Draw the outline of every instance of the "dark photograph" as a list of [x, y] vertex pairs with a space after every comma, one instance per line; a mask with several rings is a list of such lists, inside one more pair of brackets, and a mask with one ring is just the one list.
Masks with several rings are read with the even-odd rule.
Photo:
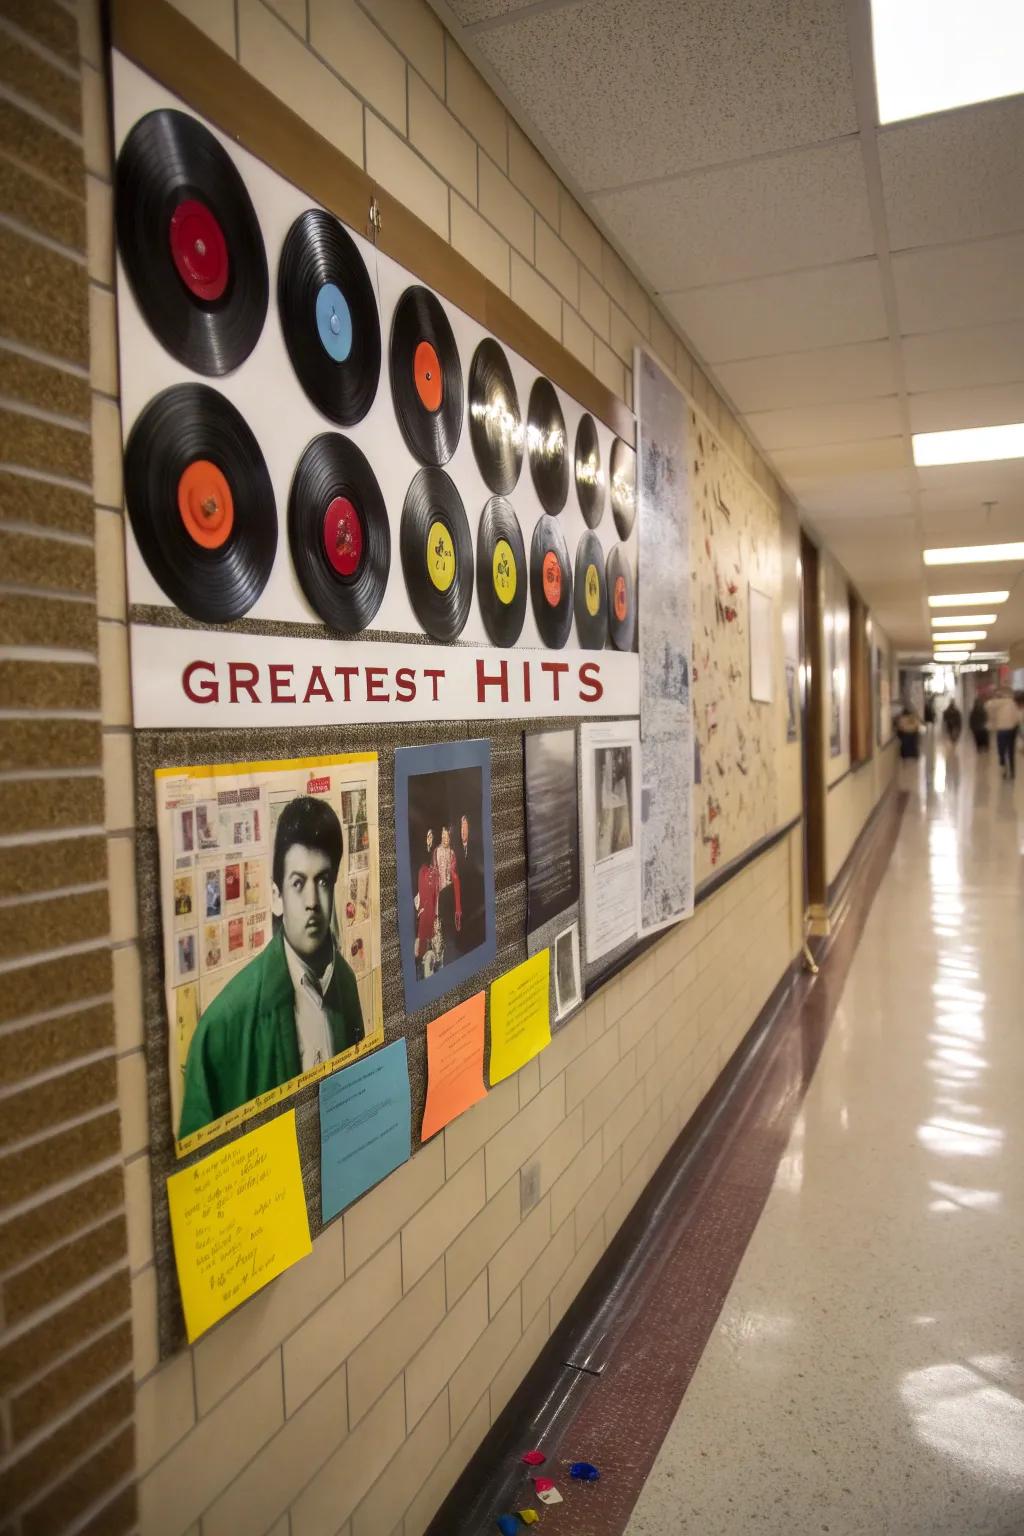
[[527, 856], [527, 932], [533, 932], [578, 902], [580, 888], [577, 796], [577, 765], [575, 731], [569, 730], [528, 733], [524, 740], [524, 762]]
[[600, 863], [632, 847], [633, 841], [633, 774], [632, 751], [629, 746], [608, 746], [595, 749], [595, 774], [596, 862]]

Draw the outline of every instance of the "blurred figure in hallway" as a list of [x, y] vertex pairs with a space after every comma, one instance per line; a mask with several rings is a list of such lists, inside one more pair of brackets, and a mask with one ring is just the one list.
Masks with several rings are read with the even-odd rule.
[[968, 718], [969, 727], [974, 738], [976, 747], [979, 752], [988, 751], [989, 745], [989, 733], [985, 700], [978, 695], [975, 700]]
[[924, 709], [924, 722], [926, 726], [934, 725], [936, 720], [935, 703], [932, 694], [927, 694], [925, 698]]
[[909, 702], [905, 701], [895, 723], [896, 732], [899, 738], [901, 759], [917, 759], [919, 755], [919, 739], [922, 728], [921, 720]]
[[950, 747], [955, 749], [962, 732], [963, 718], [954, 698], [951, 698], [942, 716], [942, 722], [945, 739]]
[[987, 722], [990, 730], [995, 730], [996, 736], [998, 757], [1003, 779], [1015, 779], [1015, 745], [1020, 722], [1020, 711], [1011, 691], [1006, 687], [1000, 687], [989, 701], [987, 707]]

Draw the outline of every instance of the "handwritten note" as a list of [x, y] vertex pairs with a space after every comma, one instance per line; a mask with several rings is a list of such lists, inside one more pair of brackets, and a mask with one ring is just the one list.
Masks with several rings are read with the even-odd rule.
[[427, 1030], [428, 1086], [420, 1137], [425, 1141], [487, 1094], [483, 1079], [485, 994], [481, 992], [428, 1023]]
[[411, 1156], [410, 1093], [406, 1044], [403, 1038], [323, 1080], [320, 1091], [322, 1216], [326, 1223]]
[[549, 1001], [550, 949], [545, 949], [493, 983], [490, 992], [490, 1020], [491, 1030], [490, 1081], [492, 1086], [518, 1070], [551, 1042]]
[[168, 1201], [176, 1262], [189, 1343], [312, 1250], [296, 1138], [294, 1109], [168, 1179]]

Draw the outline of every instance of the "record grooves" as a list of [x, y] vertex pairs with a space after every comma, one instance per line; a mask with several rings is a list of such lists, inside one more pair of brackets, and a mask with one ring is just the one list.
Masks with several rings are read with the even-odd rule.
[[242, 617], [254, 603], [268, 581], [277, 548], [277, 514], [269, 473], [257, 441], [241, 414], [219, 393], [207, 385], [183, 384], [165, 390], [148, 404], [130, 431], [124, 458], [125, 496], [133, 532], [148, 569], [175, 606], [196, 620], [217, 623]]
[[554, 517], [545, 514], [541, 516], [534, 528], [531, 544], [530, 567], [530, 586], [533, 611], [539, 633], [549, 648], [563, 648], [571, 629], [573, 617], [573, 581], [565, 538], [560, 525]]
[[583, 516], [588, 528], [596, 528], [602, 519], [605, 503], [605, 483], [600, 454], [600, 446], [596, 426], [591, 415], [585, 413], [581, 416], [577, 431], [574, 456], [574, 471], [577, 496]]
[[303, 453], [293, 475], [288, 508], [288, 532], [294, 568], [306, 597], [325, 623], [335, 630], [353, 632], [364, 629], [377, 613], [386, 591], [391, 555], [390, 527], [384, 498], [368, 461], [355, 443], [340, 434], [327, 432], [312, 440]]
[[405, 441], [416, 458], [424, 465], [438, 467], [447, 462], [455, 451], [461, 433], [463, 413], [463, 383], [457, 347], [444, 307], [433, 293], [419, 285], [406, 289], [399, 300], [393, 317], [390, 346], [391, 388], [397, 419]]
[[473, 587], [473, 552], [468, 520], [459, 494], [452, 480], [437, 467], [426, 467], [418, 471], [408, 489], [403, 506], [400, 533], [400, 552], [404, 578], [412, 606], [426, 633], [438, 641], [453, 641], [461, 633], [469, 616]]
[[608, 635], [608, 614], [604, 556], [601, 544], [595, 533], [588, 530], [581, 537], [576, 551], [574, 577], [574, 602], [576, 627], [580, 645], [586, 649], [603, 649]]
[[378, 385], [381, 359], [380, 328], [373, 286], [355, 241], [334, 217], [319, 209], [308, 209], [293, 222], [282, 249], [278, 279], [278, 300], [284, 339], [296, 374], [311, 403], [333, 422], [349, 427], [364, 418], [373, 402]]
[[471, 363], [469, 382], [469, 425], [471, 441], [478, 466], [488, 488], [498, 496], [508, 496], [515, 487], [521, 471], [523, 451], [523, 428], [517, 392], [505, 354], [494, 338], [486, 337], [477, 347]]
[[610, 497], [615, 525], [620, 539], [624, 541], [629, 538], [635, 521], [636, 507], [635, 473], [636, 469], [636, 457], [634, 449], [617, 437], [612, 445], [610, 468]]
[[148, 113], [133, 126], [118, 155], [115, 182], [117, 243], [128, 279], [144, 319], [163, 346], [182, 364], [206, 376], [222, 376], [240, 365], [250, 355], [262, 331], [268, 305], [269, 283], [266, 256], [257, 216], [241, 176], [224, 148], [198, 120], [178, 110], [162, 109]]
[[539, 376], [535, 381], [530, 394], [528, 412], [527, 441], [531, 473], [536, 491], [545, 512], [555, 516], [562, 510], [568, 497], [569, 467], [565, 421], [555, 389], [547, 378]]
[[628, 556], [620, 545], [614, 545], [608, 557], [606, 575], [609, 633], [616, 650], [631, 651], [634, 646], [636, 631], [636, 593], [634, 576]]
[[526, 611], [528, 580], [524, 540], [514, 510], [505, 499], [496, 495], [487, 502], [481, 515], [477, 538], [476, 581], [479, 604], [488, 636], [494, 644], [504, 647], [513, 646], [521, 633]]

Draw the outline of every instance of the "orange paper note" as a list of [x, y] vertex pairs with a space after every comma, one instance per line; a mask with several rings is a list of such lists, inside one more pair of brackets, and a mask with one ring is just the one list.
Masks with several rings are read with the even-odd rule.
[[420, 1137], [425, 1141], [486, 1095], [483, 1077], [485, 994], [481, 992], [430, 1022], [427, 1027], [428, 1086]]

